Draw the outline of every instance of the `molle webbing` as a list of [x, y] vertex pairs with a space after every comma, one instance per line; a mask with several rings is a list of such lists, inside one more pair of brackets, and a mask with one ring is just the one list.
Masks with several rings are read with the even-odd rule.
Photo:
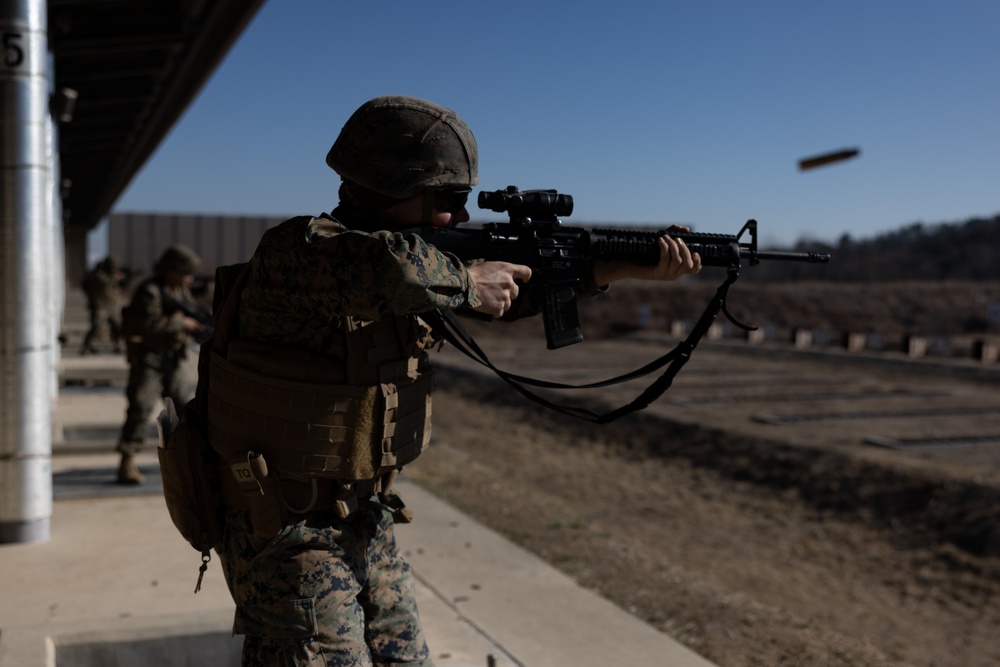
[[[374, 322], [348, 317], [342, 323], [346, 343], [345, 383], [352, 385], [371, 385], [387, 382], [387, 372], [414, 377], [417, 369], [426, 366], [426, 352], [418, 349], [417, 337], [419, 325], [410, 318], [399, 316], [388, 316]], [[405, 360], [410, 357], [420, 358], [419, 366], [413, 366], [414, 360], [410, 360], [407, 367], [390, 364], [396, 360]]]
[[430, 428], [430, 398], [433, 376], [430, 371], [417, 373], [417, 358], [380, 365], [377, 384], [360, 385], [326, 384], [288, 380], [260, 374], [237, 365], [213, 352], [211, 359], [208, 405], [209, 438], [216, 450], [229, 458], [240, 452], [259, 451], [283, 475], [302, 478], [315, 477], [345, 480], [372, 479], [414, 460], [426, 446]]

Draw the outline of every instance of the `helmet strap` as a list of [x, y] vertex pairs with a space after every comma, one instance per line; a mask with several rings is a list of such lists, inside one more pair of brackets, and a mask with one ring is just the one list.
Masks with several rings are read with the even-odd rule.
[[433, 190], [429, 188], [425, 188], [422, 192], [422, 226], [431, 226], [435, 212], [435, 207]]
[[339, 192], [341, 202], [355, 208], [362, 208], [374, 211], [382, 211], [400, 202], [401, 200], [380, 193], [365, 187], [353, 181], [344, 179], [340, 187]]

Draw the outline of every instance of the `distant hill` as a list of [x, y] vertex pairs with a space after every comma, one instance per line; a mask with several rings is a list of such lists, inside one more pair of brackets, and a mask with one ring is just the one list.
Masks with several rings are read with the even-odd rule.
[[917, 223], [867, 239], [855, 240], [846, 234], [835, 244], [804, 240], [789, 248], [768, 248], [772, 250], [815, 251], [831, 252], [832, 259], [829, 265], [822, 266], [785, 262], [770, 262], [742, 272], [741, 279], [758, 282], [810, 280], [844, 282], [929, 281], [1000, 281], [1000, 214], [991, 218], [974, 218], [962, 223], [946, 223], [931, 225]]
[[[951, 337], [954, 350], [965, 354], [974, 337], [1000, 337], [1000, 215], [987, 219], [976, 218], [963, 223], [927, 225], [915, 224], [861, 241], [844, 236], [836, 244], [802, 241], [791, 247], [771, 247], [767, 250], [815, 251], [830, 252], [833, 260], [827, 265], [769, 261], [755, 267], [744, 266], [729, 295], [728, 308], [738, 320], [775, 331], [786, 341], [796, 327], [825, 332], [833, 342], [846, 332], [871, 332], [880, 334], [893, 347], [910, 334]], [[691, 322], [698, 317], [725, 276], [725, 269], [709, 267], [697, 278], [689, 277], [670, 283], [647, 283], [628, 281], [614, 285], [608, 294], [581, 303], [581, 316], [586, 337], [608, 337], [639, 328], [668, 329], [676, 320]], [[524, 331], [530, 336], [543, 341], [540, 321], [536, 318], [512, 324], [512, 332]]]

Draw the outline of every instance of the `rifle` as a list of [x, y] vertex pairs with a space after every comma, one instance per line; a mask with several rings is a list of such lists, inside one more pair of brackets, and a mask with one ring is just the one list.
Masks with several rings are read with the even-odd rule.
[[202, 344], [210, 338], [214, 332], [214, 326], [212, 314], [196, 307], [185, 300], [175, 298], [168, 296], [165, 299], [165, 306], [172, 307], [171, 310], [178, 310], [186, 316], [190, 317], [198, 321], [204, 327], [203, 330], [195, 334], [190, 334], [197, 344]]
[[[679, 233], [667, 230], [592, 229], [562, 226], [559, 217], [572, 215], [573, 197], [553, 190], [519, 190], [515, 185], [502, 190], [480, 192], [478, 207], [509, 214], [509, 223], [487, 223], [481, 229], [461, 228], [422, 228], [410, 230], [440, 250], [454, 254], [462, 260], [485, 259], [526, 265], [532, 269], [531, 282], [538, 284], [543, 294], [543, 318], [548, 349], [556, 349], [583, 341], [578, 312], [576, 286], [584, 270], [596, 260], [654, 266], [659, 260], [658, 237], [665, 235], [682, 240], [692, 251], [700, 254], [703, 266], [727, 267], [733, 283], [744, 260], [751, 266], [770, 260], [827, 263], [830, 254], [814, 252], [770, 252], [757, 249], [757, 220], [748, 220], [737, 235], [702, 233]], [[724, 299], [720, 308], [733, 323], [745, 329], [753, 329], [738, 322], [727, 312]], [[749, 241], [740, 241], [745, 233]]]
[[[578, 385], [558, 383], [514, 374], [495, 367], [450, 310], [422, 314], [435, 333], [478, 363], [483, 364], [525, 397], [558, 412], [602, 425], [646, 407], [666, 391], [720, 311], [736, 325], [748, 330], [754, 329], [733, 319], [725, 305], [729, 287], [737, 280], [743, 260], [754, 266], [763, 260], [796, 261], [827, 263], [830, 255], [823, 253], [762, 252], [757, 249], [757, 221], [749, 220], [737, 235], [603, 229], [563, 228], [558, 217], [572, 214], [572, 197], [553, 190], [519, 191], [514, 185], [503, 190], [479, 193], [479, 207], [509, 214], [510, 223], [488, 223], [480, 229], [458, 228], [421, 228], [405, 231], [418, 235], [441, 251], [451, 252], [464, 261], [482, 259], [524, 264], [533, 270], [531, 282], [537, 282], [544, 295], [543, 315], [548, 348], [553, 349], [583, 341], [576, 300], [576, 285], [593, 260], [653, 265], [659, 261], [658, 237], [667, 234], [684, 241], [692, 251], [700, 253], [703, 265], [727, 268], [727, 279], [723, 282], [686, 339], [668, 353], [638, 369], [610, 379]], [[626, 382], [666, 367], [665, 371], [631, 402], [609, 412], [597, 413], [585, 407], [556, 403], [532, 391], [527, 386], [551, 389], [592, 389]], [[740, 241], [746, 232], [750, 241]]]

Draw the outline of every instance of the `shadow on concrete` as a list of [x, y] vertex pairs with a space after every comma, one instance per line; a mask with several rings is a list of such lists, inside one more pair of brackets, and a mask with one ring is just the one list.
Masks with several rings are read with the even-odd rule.
[[53, 499], [57, 501], [109, 497], [124, 497], [144, 495], [162, 495], [162, 481], [158, 465], [139, 465], [140, 472], [146, 477], [145, 483], [138, 485], [121, 485], [116, 483], [117, 468], [72, 468], [53, 474]]

